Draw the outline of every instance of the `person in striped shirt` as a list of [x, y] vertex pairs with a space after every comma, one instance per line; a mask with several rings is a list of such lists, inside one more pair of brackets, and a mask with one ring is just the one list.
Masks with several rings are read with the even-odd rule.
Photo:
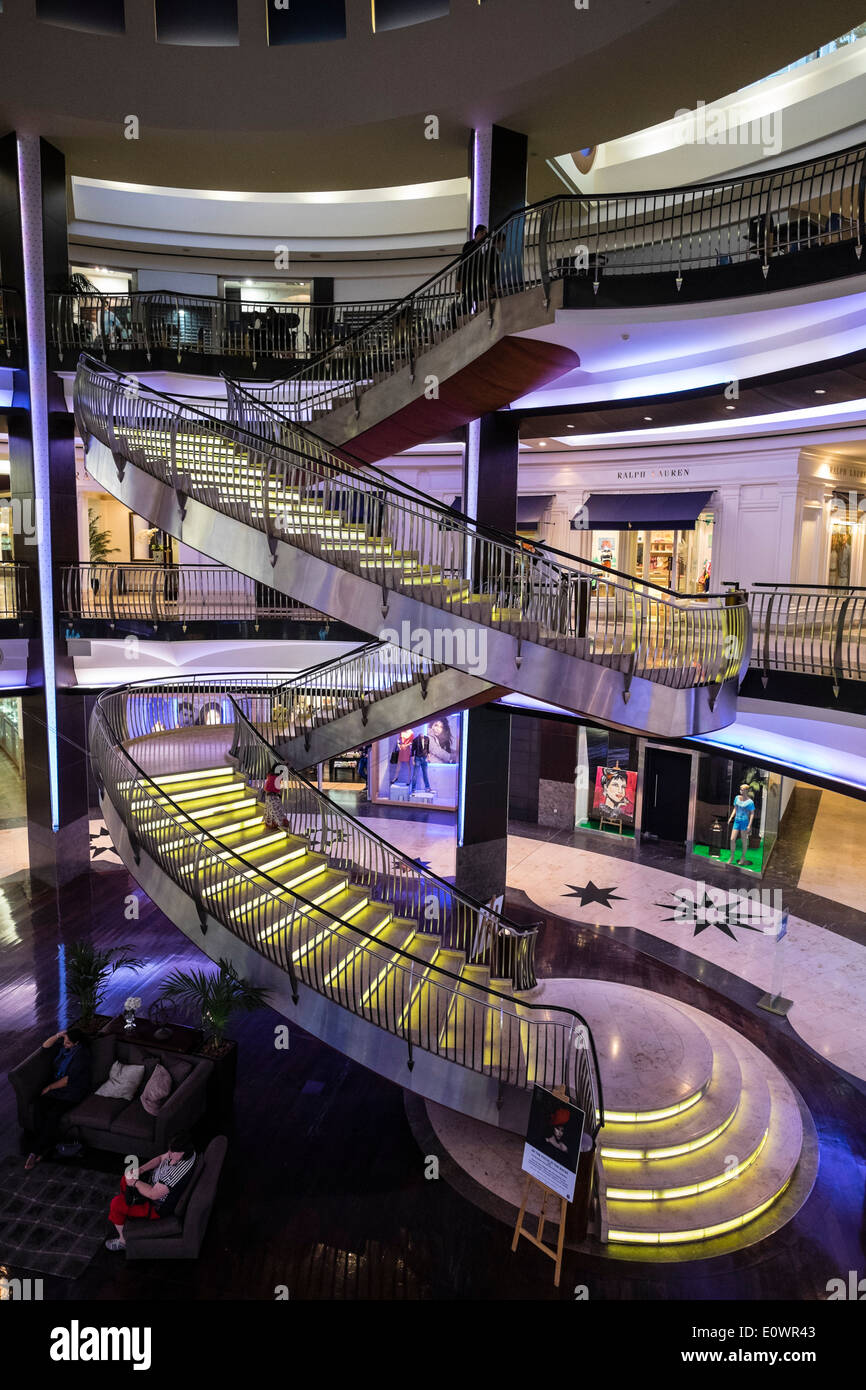
[[[117, 1237], [105, 1241], [106, 1248], [112, 1251], [121, 1251], [125, 1248], [124, 1225], [128, 1219], [157, 1219], [172, 1209], [195, 1164], [196, 1151], [188, 1134], [178, 1134], [169, 1141], [169, 1149], [140, 1168], [138, 1178], [133, 1181], [125, 1176], [121, 1178], [120, 1192], [111, 1201], [108, 1217], [117, 1231]], [[153, 1172], [153, 1182], [145, 1181], [143, 1175]]]

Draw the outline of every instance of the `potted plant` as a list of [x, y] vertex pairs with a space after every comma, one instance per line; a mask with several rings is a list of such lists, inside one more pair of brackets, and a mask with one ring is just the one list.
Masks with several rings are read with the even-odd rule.
[[136, 970], [143, 968], [145, 962], [134, 955], [131, 946], [121, 946], [100, 950], [88, 942], [78, 941], [69, 948], [67, 964], [67, 994], [77, 1002], [79, 1013], [79, 1024], [86, 1032], [94, 1032], [105, 1018], [97, 1012], [107, 991], [109, 977], [124, 967]]
[[221, 957], [216, 974], [197, 970], [176, 970], [167, 978], [157, 1002], [171, 1001], [195, 1013], [205, 1037], [199, 1053], [213, 1061], [213, 1073], [209, 1087], [208, 1108], [212, 1123], [223, 1133], [230, 1125], [237, 1064], [237, 1043], [224, 1037], [230, 1018], [236, 1012], [250, 1013], [267, 1006], [267, 990], [253, 985], [239, 975], [231, 963]]
[[221, 957], [216, 973], [209, 974], [201, 970], [176, 970], [166, 979], [158, 1001], [170, 1000], [195, 1012], [205, 1037], [202, 1054], [216, 1059], [228, 1052], [234, 1045], [224, 1037], [230, 1017], [236, 1012], [252, 1012], [267, 1006], [267, 991], [252, 984], [238, 974], [231, 962]]
[[[89, 558], [91, 567], [106, 563], [108, 556], [114, 553], [118, 553], [117, 548], [110, 546], [110, 532], [106, 529], [101, 528], [99, 516], [92, 508], [88, 508], [88, 528]], [[94, 593], [98, 593], [100, 585], [100, 578], [91, 572], [91, 587]]]

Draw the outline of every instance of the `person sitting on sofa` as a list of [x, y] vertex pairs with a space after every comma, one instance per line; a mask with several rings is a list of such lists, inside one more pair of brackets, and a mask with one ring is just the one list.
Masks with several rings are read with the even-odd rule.
[[26, 1158], [25, 1169], [31, 1169], [52, 1151], [59, 1137], [59, 1128], [64, 1113], [80, 1103], [90, 1093], [91, 1071], [88, 1036], [79, 1028], [74, 1027], [59, 1032], [44, 1041], [43, 1049], [55, 1049], [53, 1060], [53, 1080], [43, 1088], [36, 1102], [35, 1148]]
[[[196, 1158], [196, 1151], [188, 1134], [178, 1134], [169, 1141], [169, 1148], [165, 1153], [154, 1158], [140, 1168], [138, 1180], [130, 1181], [124, 1175], [121, 1179], [120, 1192], [112, 1199], [109, 1210], [109, 1218], [117, 1231], [117, 1237], [106, 1240], [106, 1248], [112, 1251], [121, 1251], [125, 1248], [124, 1225], [128, 1219], [157, 1219], [173, 1209], [192, 1171]], [[142, 1175], [155, 1170], [153, 1183], [142, 1181]]]

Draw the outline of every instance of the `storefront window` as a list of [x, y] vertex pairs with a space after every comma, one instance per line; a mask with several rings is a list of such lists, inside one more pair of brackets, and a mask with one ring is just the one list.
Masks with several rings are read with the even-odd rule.
[[828, 585], [848, 586], [851, 582], [851, 568], [853, 537], [852, 526], [839, 522], [834, 522], [831, 531], [828, 576]]
[[731, 839], [737, 812], [743, 821], [751, 820], [751, 831], [746, 827], [736, 841], [734, 862], [748, 872], [762, 875], [777, 838], [780, 818], [782, 777], [745, 760], [723, 758], [715, 755], [701, 755], [699, 761], [694, 850], [695, 855], [727, 863], [731, 861]]
[[697, 519], [694, 529], [610, 532], [593, 532], [592, 560], [680, 593], [706, 593], [711, 587], [712, 553], [714, 519], [711, 512], [704, 512]]
[[457, 810], [461, 722], [458, 714], [439, 716], [427, 723], [409, 727], [373, 745], [370, 764], [372, 800], [380, 802], [398, 801], [427, 804], [439, 809]]
[[578, 737], [577, 767], [575, 777], [576, 796], [575, 825], [580, 828], [633, 837], [637, 786], [637, 740], [629, 734], [593, 726], [580, 726]]

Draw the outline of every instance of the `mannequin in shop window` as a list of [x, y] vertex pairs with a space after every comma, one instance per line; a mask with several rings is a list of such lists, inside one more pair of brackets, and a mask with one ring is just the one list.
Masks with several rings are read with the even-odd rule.
[[392, 763], [397, 767], [391, 782], [392, 787], [395, 783], [408, 785], [410, 780], [410, 766], [412, 758], [412, 748], [414, 737], [413, 729], [405, 729], [400, 734], [391, 756]]
[[746, 865], [746, 855], [755, 812], [755, 803], [752, 797], [751, 787], [747, 782], [740, 785], [739, 794], [735, 797], [734, 804], [728, 823], [733, 822], [730, 841], [731, 853], [730, 863], [733, 867], [735, 862], [736, 848], [739, 839], [741, 847], [741, 866]]
[[411, 747], [412, 761], [412, 770], [410, 792], [414, 792], [419, 772], [423, 778], [424, 790], [428, 792], [431, 790], [428, 775], [428, 760], [430, 752], [430, 737], [425, 734], [418, 734], [413, 739]]

